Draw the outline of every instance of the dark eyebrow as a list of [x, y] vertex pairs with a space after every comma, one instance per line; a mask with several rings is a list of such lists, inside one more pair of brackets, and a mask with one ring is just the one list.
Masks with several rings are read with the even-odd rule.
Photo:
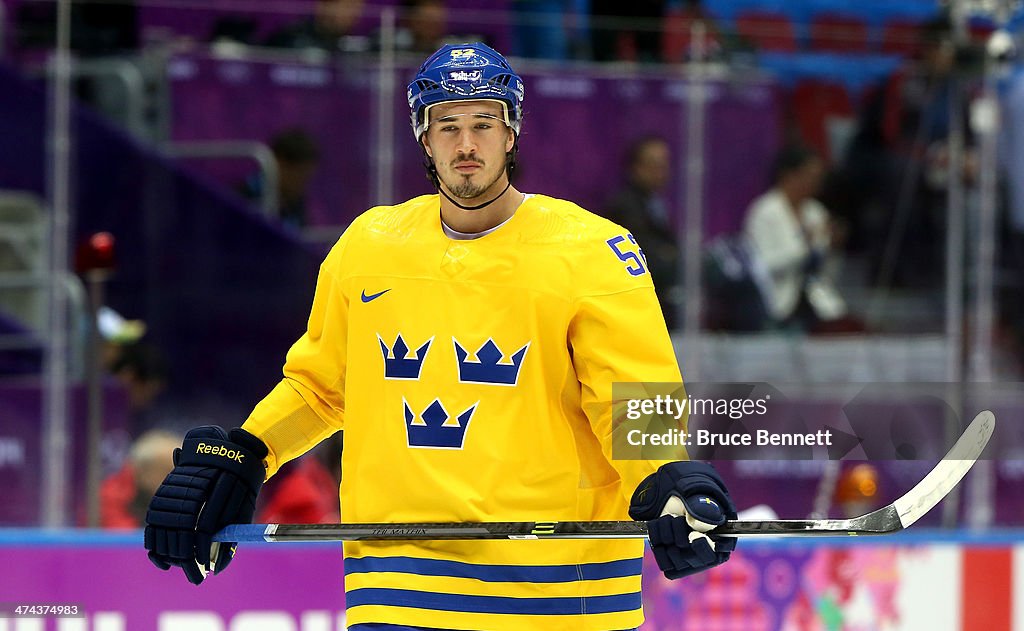
[[[456, 114], [454, 115], [446, 115], [436, 119], [435, 123], [451, 122], [465, 114]], [[501, 120], [501, 116], [496, 114], [478, 113], [474, 113], [472, 116], [479, 119], [494, 119]]]

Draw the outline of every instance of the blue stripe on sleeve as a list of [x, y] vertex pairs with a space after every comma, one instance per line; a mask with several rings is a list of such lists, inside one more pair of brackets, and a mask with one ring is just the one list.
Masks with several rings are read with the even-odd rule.
[[641, 607], [641, 592], [604, 596], [580, 597], [524, 598], [426, 592], [413, 590], [381, 588], [361, 588], [346, 592], [346, 606], [350, 608], [366, 605], [409, 607], [447, 611], [488, 614], [535, 615], [573, 615], [610, 613], [635, 611]]
[[345, 575], [372, 572], [396, 572], [420, 575], [476, 579], [488, 582], [559, 583], [583, 580], [598, 580], [640, 575], [643, 558], [625, 559], [601, 563], [588, 563], [576, 565], [494, 565], [474, 564], [448, 560], [423, 559], [412, 557], [363, 557], [344, 559]]

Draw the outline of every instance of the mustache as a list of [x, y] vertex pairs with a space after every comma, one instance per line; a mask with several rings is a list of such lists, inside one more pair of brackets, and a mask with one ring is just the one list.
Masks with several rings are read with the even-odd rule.
[[475, 156], [460, 156], [449, 163], [452, 168], [461, 163], [471, 162], [484, 166], [485, 162], [477, 157]]

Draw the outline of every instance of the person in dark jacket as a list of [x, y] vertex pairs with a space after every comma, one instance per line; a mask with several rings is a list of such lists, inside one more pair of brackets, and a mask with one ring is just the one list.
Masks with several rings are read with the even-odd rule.
[[657, 136], [643, 136], [630, 145], [627, 155], [627, 184], [610, 198], [602, 214], [630, 231], [643, 251], [669, 328], [676, 326], [678, 272], [680, 252], [675, 232], [669, 218], [669, 210], [662, 194], [670, 179], [671, 159], [669, 144], [662, 138]]

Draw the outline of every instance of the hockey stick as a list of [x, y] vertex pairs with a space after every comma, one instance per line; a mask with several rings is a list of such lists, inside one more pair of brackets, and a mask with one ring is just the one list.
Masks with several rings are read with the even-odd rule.
[[[587, 522], [535, 522], [310, 524], [249, 524], [228, 526], [214, 536], [214, 541], [227, 542], [265, 541], [271, 542], [385, 540], [600, 538], [642, 538], [647, 536], [646, 522], [629, 521], [591, 521]], [[962, 479], [981, 455], [994, 430], [995, 417], [989, 410], [979, 413], [944, 458], [911, 490], [888, 506], [852, 519], [730, 521], [715, 529], [710, 534], [729, 536], [771, 535], [778, 536], [849, 536], [890, 534], [909, 527], [941, 501]]]

